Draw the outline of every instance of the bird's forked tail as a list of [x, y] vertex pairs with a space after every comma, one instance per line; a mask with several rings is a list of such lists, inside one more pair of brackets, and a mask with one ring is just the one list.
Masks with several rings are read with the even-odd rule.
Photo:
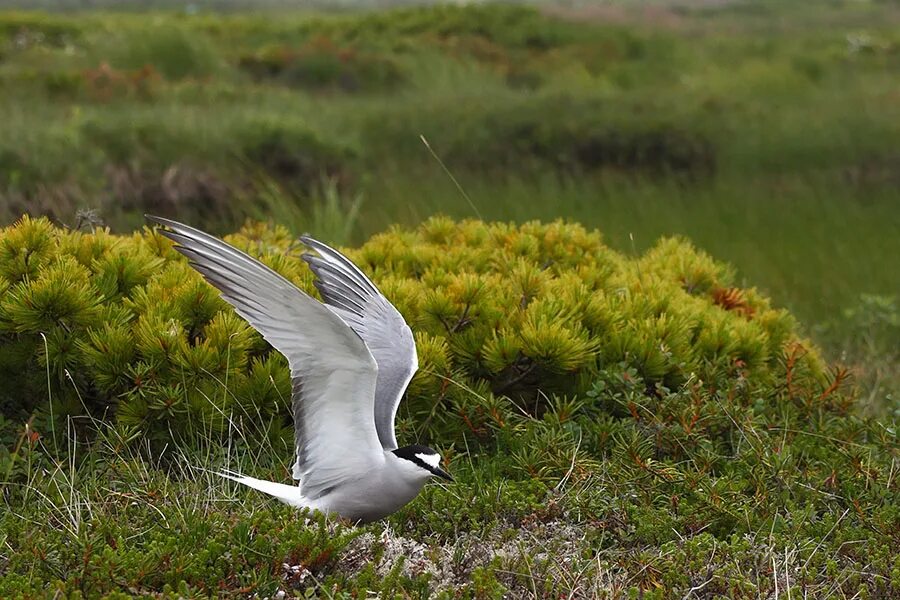
[[247, 486], [274, 497], [283, 502], [292, 506], [303, 508], [310, 506], [302, 497], [301, 491], [299, 486], [289, 485], [263, 480], [243, 475], [233, 471], [225, 469], [215, 472], [220, 476]]

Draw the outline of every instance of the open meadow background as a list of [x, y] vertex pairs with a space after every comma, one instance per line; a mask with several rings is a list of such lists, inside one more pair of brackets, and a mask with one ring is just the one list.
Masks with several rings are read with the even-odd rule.
[[[272, 596], [278, 591], [329, 596], [378, 590], [385, 595], [466, 597], [669, 595], [872, 597], [900, 594], [897, 419], [900, 418], [900, 6], [894, 1], [617, 1], [421, 5], [415, 2], [0, 0], [0, 488], [9, 511], [0, 518], [0, 597], [76, 593]], [[405, 424], [407, 442], [423, 436], [449, 456], [462, 484], [427, 494], [384, 525], [357, 530], [320, 519], [307, 526], [288, 511], [189, 466], [217, 468], [228, 461], [285, 481], [289, 461], [285, 401], [278, 393], [280, 359], [265, 356], [265, 345], [247, 340], [245, 363], [223, 368], [210, 395], [220, 394], [219, 417], [195, 406], [184, 369], [210, 374], [205, 358], [184, 359], [170, 381], [139, 344], [158, 289], [188, 276], [148, 230], [138, 237], [145, 212], [173, 218], [222, 235], [245, 228], [242, 242], [262, 253], [299, 251], [288, 241], [304, 232], [351, 249], [387, 284], [417, 332], [422, 361], [445, 378], [415, 380]], [[469, 303], [504, 315], [489, 299], [452, 297], [465, 283], [431, 274], [424, 255], [452, 273], [457, 243], [522, 235], [521, 247], [508, 250], [546, 270], [544, 243], [559, 236], [581, 252], [599, 252], [657, 308], [634, 312], [636, 326], [596, 331], [588, 320], [552, 350], [505, 345], [502, 326], [472, 332]], [[72, 249], [99, 234], [96, 249], [129, 248], [119, 273], [132, 287], [97, 294], [108, 311], [67, 319], [32, 314], [41, 265], [28, 266], [39, 239], [72, 253], [92, 278], [83, 290], [104, 290], [101, 250]], [[756, 324], [766, 352], [740, 337], [755, 325], [715, 321], [731, 337], [714, 350], [658, 320], [676, 291], [642, 286], [647, 272], [668, 274], [691, 294], [706, 294], [709, 305], [689, 318], [704, 323], [735, 311]], [[187, 349], [199, 336], [251, 336], [225, 317], [213, 298], [175, 318]], [[425, 399], [446, 393], [459, 422], [441, 421]], [[557, 230], [458, 221], [515, 223], [564, 221]], [[133, 343], [119, 366], [97, 358]], [[292, 262], [278, 263], [303, 285], [310, 281]], [[179, 430], [187, 414], [217, 421]], [[54, 300], [53, 308], [95, 305], [86, 299]], [[144, 392], [136, 381], [150, 376], [160, 388]], [[237, 400], [265, 394], [270, 408]], [[423, 286], [434, 285], [449, 297], [443, 305]], [[722, 395], [740, 371], [741, 392]], [[665, 340], [660, 367], [647, 358]], [[559, 373], [577, 373], [578, 384], [558, 381]], [[808, 381], [795, 373], [807, 355]]]

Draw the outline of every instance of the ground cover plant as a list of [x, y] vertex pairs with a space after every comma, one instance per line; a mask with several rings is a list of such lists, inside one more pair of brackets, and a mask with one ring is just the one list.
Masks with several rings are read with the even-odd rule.
[[[604, 246], [598, 233], [567, 223], [510, 225], [432, 218], [414, 231], [397, 229], [375, 237], [349, 255], [376, 280], [415, 328], [421, 368], [400, 411], [399, 437], [429, 443], [442, 451], [459, 483], [428, 488], [419, 499], [383, 524], [355, 528], [314, 516], [310, 521], [209, 473], [223, 464], [279, 480], [287, 477], [291, 445], [286, 365], [152, 229], [126, 236], [61, 229], [43, 219], [25, 219], [0, 232], [2, 358], [6, 388], [0, 467], [4, 471], [0, 591], [5, 597], [161, 593], [165, 596], [319, 595], [353, 598], [371, 591], [384, 596], [447, 597], [610, 597], [627, 594], [756, 597], [761, 594], [894, 596], [900, 590], [897, 422], [861, 417], [845, 370], [828, 366], [791, 317], [754, 290], [735, 286], [733, 271], [679, 238], [663, 240], [640, 257], [629, 257]], [[306, 289], [313, 287], [290, 235], [282, 228], [251, 225], [230, 239]]]

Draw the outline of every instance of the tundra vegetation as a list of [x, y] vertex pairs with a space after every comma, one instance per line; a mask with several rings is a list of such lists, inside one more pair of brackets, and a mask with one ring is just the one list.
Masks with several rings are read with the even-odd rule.
[[[374, 592], [384, 597], [896, 597], [900, 592], [900, 457], [897, 352], [900, 342], [895, 256], [900, 255], [897, 71], [900, 61], [897, 9], [886, 3], [760, 3], [638, 10], [441, 7], [342, 15], [0, 12], [0, 219], [0, 535], [0, 597], [360, 597]], [[386, 522], [358, 528], [284, 507], [211, 474], [221, 466], [287, 482], [292, 453], [287, 364], [141, 218], [143, 212], [163, 213], [218, 232], [314, 294], [295, 234], [306, 230], [342, 246], [398, 307], [416, 332], [420, 369], [398, 414], [398, 439], [439, 448], [458, 483], [433, 486]]]

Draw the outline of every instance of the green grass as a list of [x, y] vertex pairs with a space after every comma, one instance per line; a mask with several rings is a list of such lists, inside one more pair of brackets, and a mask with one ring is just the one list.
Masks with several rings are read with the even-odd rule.
[[[715, 409], [689, 425], [668, 422], [695, 390], [679, 390], [630, 414], [620, 402], [627, 390], [612, 372], [597, 388], [599, 403], [560, 402], [541, 418], [515, 416], [497, 431], [497, 443], [485, 448], [473, 437], [466, 450], [445, 448], [457, 483], [428, 486], [420, 497], [385, 522], [358, 528], [314, 514], [309, 521], [296, 511], [220, 479], [206, 471], [226, 464], [260, 476], [284, 480], [288, 472], [286, 451], [263, 440], [245, 437], [236, 418], [225, 444], [200, 451], [170, 449], [149, 459], [141, 439], [125, 439], [109, 426], [69, 424], [68, 429], [36, 438], [22, 432], [0, 488], [5, 506], [0, 517], [0, 592], [5, 597], [161, 595], [165, 597], [232, 597], [289, 595], [349, 598], [372, 592], [387, 597], [537, 598], [560, 594], [595, 599], [637, 594], [657, 598], [681, 597], [690, 591], [741, 598], [775, 595], [894, 597], [900, 588], [900, 564], [896, 553], [898, 440], [896, 428], [819, 408], [808, 414], [797, 406], [748, 407], [721, 396]], [[67, 460], [53, 445], [75, 445], [85, 435], [95, 438], [89, 450]]]

